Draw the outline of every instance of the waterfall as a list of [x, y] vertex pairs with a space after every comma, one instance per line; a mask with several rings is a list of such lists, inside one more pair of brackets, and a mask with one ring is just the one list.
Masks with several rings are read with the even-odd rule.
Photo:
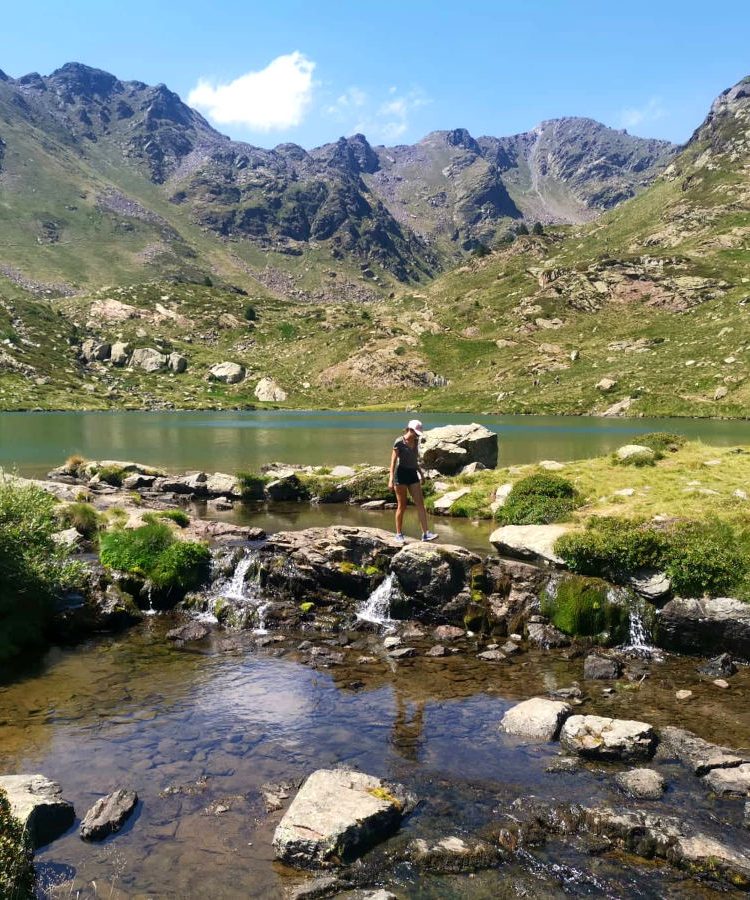
[[390, 617], [391, 600], [394, 592], [393, 575], [389, 573], [383, 581], [370, 595], [363, 605], [357, 612], [357, 618], [384, 627], [392, 626], [393, 622]]
[[152, 596], [153, 590], [153, 585], [151, 581], [147, 581], [145, 585], [147, 593], [149, 608], [144, 611], [144, 615], [153, 616], [157, 614], [157, 612], [153, 606], [153, 600]]
[[258, 573], [248, 581], [247, 574], [258, 559], [257, 551], [249, 550], [239, 561], [232, 575], [225, 581], [216, 586], [214, 590], [214, 598], [212, 606], [215, 610], [216, 601], [223, 599], [255, 613], [257, 626], [253, 629], [255, 633], [263, 634], [267, 632], [264, 614], [268, 604], [262, 596]]
[[646, 606], [644, 599], [632, 594], [629, 604], [629, 632], [628, 641], [623, 649], [652, 654], [655, 649], [644, 617]]

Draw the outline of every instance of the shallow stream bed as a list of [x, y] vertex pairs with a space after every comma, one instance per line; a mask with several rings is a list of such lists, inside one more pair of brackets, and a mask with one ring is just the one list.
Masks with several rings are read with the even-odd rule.
[[[612, 781], [619, 764], [587, 764], [571, 774], [545, 771], [561, 752], [558, 744], [528, 744], [499, 732], [503, 712], [516, 701], [579, 681], [590, 698], [580, 711], [688, 727], [707, 739], [737, 747], [750, 746], [750, 671], [742, 668], [724, 691], [696, 673], [696, 660], [674, 657], [648, 665], [649, 676], [641, 682], [620, 681], [611, 695], [602, 693], [608, 683], [582, 681], [582, 659], [533, 650], [503, 665], [478, 661], [476, 641], [459, 641], [460, 653], [442, 659], [423, 656], [433, 642], [428, 635], [413, 642], [420, 655], [397, 663], [385, 657], [381, 634], [367, 631], [329, 637], [344, 656], [344, 664], [316, 669], [302, 663], [298, 643], [312, 634], [289, 635], [259, 647], [257, 635], [216, 632], [202, 643], [178, 649], [163, 638], [175, 621], [169, 616], [153, 616], [129, 633], [50, 653], [37, 668], [0, 687], [0, 772], [40, 772], [59, 782], [81, 817], [98, 797], [121, 785], [136, 789], [142, 803], [124, 831], [100, 845], [83, 844], [75, 829], [36, 855], [45, 896], [134, 898], [279, 897], [305, 877], [274, 863], [270, 840], [281, 813], [267, 813], [259, 793], [263, 782], [300, 781], [314, 769], [345, 763], [408, 785], [422, 801], [397, 836], [365, 857], [371, 884], [383, 884], [401, 897], [709, 897], [719, 892], [667, 866], [611, 853], [595, 856], [582, 840], [557, 840], [523, 853], [513, 862], [473, 875], [428, 875], [391, 860], [410, 838], [477, 834], [497, 820], [516, 798], [529, 796], [586, 803], [602, 799], [629, 806]], [[715, 835], [740, 834], [741, 802], [713, 800], [695, 777], [679, 766], [655, 763], [670, 785], [663, 799], [639, 806], [696, 820]], [[695, 692], [688, 702], [676, 702], [675, 691], [684, 687]], [[375, 657], [374, 663], [358, 662], [363, 654]]]

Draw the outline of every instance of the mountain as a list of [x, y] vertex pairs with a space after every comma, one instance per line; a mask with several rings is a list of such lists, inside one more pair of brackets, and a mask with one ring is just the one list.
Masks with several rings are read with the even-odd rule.
[[[374, 148], [360, 135], [308, 151], [287, 144], [270, 152], [230, 142], [162, 89], [131, 83], [120, 88], [87, 69], [86, 124], [82, 101], [62, 99], [59, 76], [0, 81], [1, 166], [0, 253], [13, 275], [0, 289], [0, 408], [223, 407], [257, 403], [256, 386], [267, 377], [279, 386], [260, 395], [294, 407], [365, 407], [529, 413], [747, 416], [750, 396], [750, 78], [725, 91], [681, 151], [654, 145], [640, 158], [626, 135], [573, 119], [540, 126], [538, 140], [473, 138], [465, 131], [435, 133], [412, 148]], [[542, 234], [508, 236], [506, 224], [539, 217], [542, 202], [553, 220], [552, 197], [584, 218], [628, 192], [636, 192], [590, 221], [544, 225]], [[447, 265], [462, 245], [480, 239], [484, 226], [501, 236], [488, 253], [464, 253], [456, 266], [432, 279], [425, 270]], [[211, 375], [211, 367], [223, 361], [243, 366], [245, 378], [232, 385]], [[150, 147], [148, 125], [166, 118], [169, 124]], [[648, 187], [640, 182], [658, 157], [663, 168]], [[471, 198], [481, 196], [486, 218], [475, 218]], [[442, 207], [427, 202], [439, 185], [446, 196]], [[404, 283], [394, 273], [401, 261], [412, 268]], [[121, 101], [134, 113], [114, 122]]]
[[543, 123], [531, 133], [508, 138], [473, 138], [463, 129], [433, 133], [412, 147], [373, 148], [361, 134], [309, 151], [289, 143], [265, 150], [223, 137], [165, 86], [121, 81], [109, 73], [71, 62], [47, 76], [32, 73], [16, 79], [0, 77], [0, 180], [4, 202], [0, 210], [0, 274], [39, 293], [73, 293], [86, 286], [172, 277], [239, 285], [244, 289], [311, 300], [352, 298], [373, 299], [392, 291], [398, 283], [425, 281], [479, 242], [493, 243], [518, 221], [573, 222], [586, 221], [647, 185], [668, 163], [676, 149], [665, 142], [638, 139], [583, 118]]

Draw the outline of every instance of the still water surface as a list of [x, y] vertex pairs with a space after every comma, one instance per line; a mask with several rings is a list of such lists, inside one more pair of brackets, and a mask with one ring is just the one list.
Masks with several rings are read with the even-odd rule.
[[[17, 468], [20, 473], [37, 478], [75, 452], [89, 459], [130, 459], [179, 471], [195, 469], [231, 472], [254, 470], [271, 461], [317, 465], [366, 463], [387, 465], [393, 440], [405, 424], [408, 414], [281, 410], [275, 411], [166, 412], [102, 412], [0, 413], [0, 468]], [[500, 434], [500, 465], [522, 464], [544, 459], [575, 459], [604, 454], [644, 431], [671, 431], [719, 445], [750, 444], [750, 422], [689, 419], [605, 419], [592, 417], [437, 415], [421, 414], [426, 427], [478, 421]]]

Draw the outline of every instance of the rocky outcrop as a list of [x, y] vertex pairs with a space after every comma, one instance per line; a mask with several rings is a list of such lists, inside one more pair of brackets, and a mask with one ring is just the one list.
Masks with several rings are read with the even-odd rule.
[[212, 365], [209, 370], [208, 379], [228, 384], [237, 384], [244, 380], [246, 373], [245, 367], [239, 364], [231, 362], [225, 362]]
[[553, 741], [557, 739], [565, 719], [570, 715], [572, 708], [568, 703], [536, 697], [522, 702], [514, 706], [506, 712], [501, 722], [501, 727], [506, 733], [541, 741]]
[[643, 722], [631, 720], [621, 720], [592, 715], [575, 715], [567, 719], [563, 725], [560, 738], [562, 747], [581, 756], [597, 759], [620, 759], [625, 760], [650, 758], [654, 753], [657, 743], [657, 738], [652, 726]]
[[109, 343], [103, 342], [91, 338], [83, 341], [81, 348], [81, 357], [86, 363], [105, 361], [110, 358], [112, 348]]
[[168, 361], [167, 356], [154, 348], [140, 348], [133, 351], [128, 364], [130, 368], [137, 368], [149, 373], [153, 373], [161, 371], [166, 368]]
[[726, 652], [745, 660], [750, 660], [750, 604], [731, 598], [712, 598], [698, 599], [676, 598], [666, 604], [658, 614], [656, 634], [658, 644], [666, 649], [678, 652], [711, 655]]
[[413, 808], [416, 801], [403, 786], [387, 783], [373, 776], [344, 769], [334, 770], [319, 770], [311, 774], [302, 786], [275, 831], [273, 845], [277, 857], [287, 864], [302, 868], [317, 868], [349, 863], [397, 830], [404, 815]]
[[73, 805], [63, 798], [60, 785], [39, 774], [33, 775], [0, 775], [0, 788], [6, 792], [13, 816], [18, 819], [28, 831], [32, 845], [36, 848], [42, 847], [62, 835], [74, 822], [75, 814]]
[[108, 836], [119, 831], [135, 809], [138, 799], [136, 792], [128, 789], [119, 789], [98, 800], [87, 812], [80, 826], [80, 834], [82, 839], [88, 841], [95, 841], [102, 840]]
[[551, 525], [507, 525], [497, 529], [490, 535], [490, 542], [502, 556], [516, 557], [558, 566], [564, 565], [564, 561], [555, 553], [554, 546], [558, 538], [569, 531], [569, 526], [549, 524]]
[[467, 465], [475, 462], [480, 463], [486, 468], [495, 468], [498, 460], [498, 435], [479, 424], [469, 425], [449, 425], [428, 430], [424, 433], [421, 443], [421, 458], [425, 469], [433, 469], [445, 475], [457, 474]]

